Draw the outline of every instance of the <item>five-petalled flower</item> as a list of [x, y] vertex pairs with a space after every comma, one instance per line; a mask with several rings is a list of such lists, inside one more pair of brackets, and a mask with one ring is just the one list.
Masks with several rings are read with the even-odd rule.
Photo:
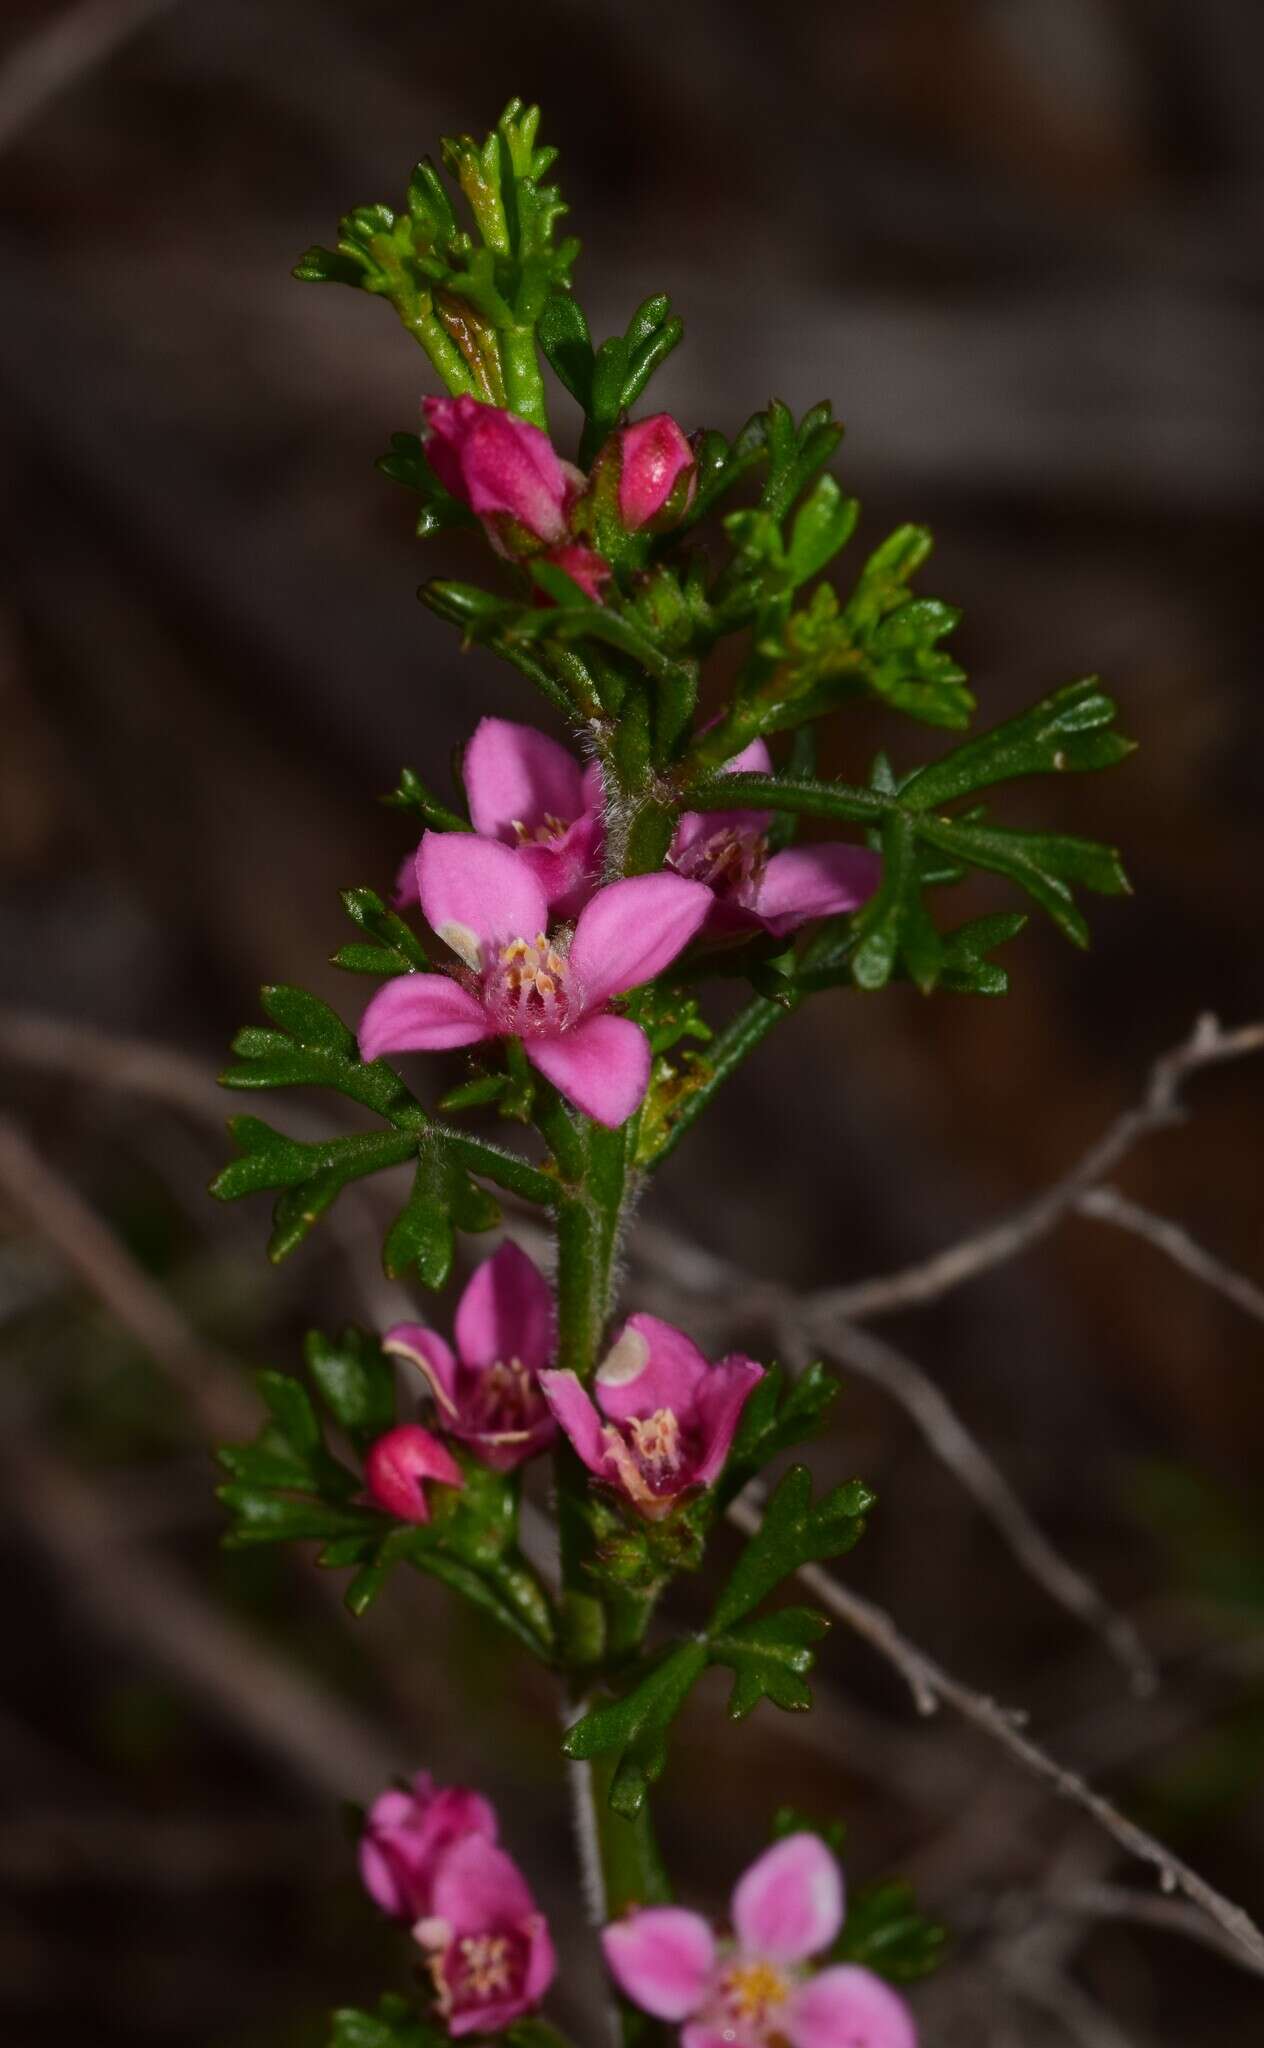
[[686, 1334], [652, 1315], [633, 1314], [596, 1373], [592, 1395], [572, 1371], [544, 1371], [539, 1378], [546, 1399], [584, 1464], [595, 1477], [620, 1492], [646, 1520], [662, 1519], [687, 1492], [714, 1484], [728, 1457], [743, 1407], [765, 1368], [741, 1355], [730, 1355], [711, 1365]]
[[840, 1867], [820, 1837], [804, 1832], [786, 1837], [761, 1855], [739, 1880], [731, 1902], [733, 1938], [719, 1941], [702, 1915], [674, 1906], [646, 1908], [606, 1927], [602, 1939], [608, 1965], [624, 1996], [654, 2017], [681, 2026], [681, 2048], [850, 2048], [916, 2048], [916, 2032], [907, 2004], [876, 1975], [856, 1964], [837, 1964], [811, 1972], [808, 1962], [834, 1944], [844, 1921], [844, 1889]]
[[[812, 919], [850, 912], [860, 907], [875, 890], [880, 876], [881, 858], [867, 848], [839, 842], [794, 846], [770, 853], [768, 840], [771, 812], [734, 809], [722, 812], [686, 812], [680, 817], [667, 859], [677, 873], [707, 885], [714, 899], [704, 932], [708, 938], [732, 938], [761, 929], [782, 937]], [[773, 764], [765, 743], [758, 739], [725, 764], [724, 773], [771, 773]]]
[[440, 2016], [451, 2035], [499, 2032], [538, 2006], [555, 1973], [555, 1954], [546, 1922], [514, 1860], [498, 1845], [497, 1815], [487, 1800], [463, 1787], [436, 1788], [428, 1773], [420, 1773], [406, 1787], [382, 1793], [369, 1810], [360, 1844], [360, 1875], [371, 1897], [385, 1913], [410, 1925], [413, 1937], [425, 1953]]
[[580, 913], [571, 938], [548, 936], [548, 903], [542, 882], [508, 845], [473, 834], [426, 832], [418, 852], [417, 875], [420, 904], [427, 921], [464, 964], [453, 975], [419, 972], [390, 980], [368, 1004], [358, 1031], [361, 1056], [368, 1062], [388, 1052], [445, 1050], [504, 1036], [521, 1040], [527, 1058], [580, 1111], [612, 1129], [626, 1121], [644, 1098], [652, 1065], [648, 1040], [636, 1022], [610, 1013], [610, 1000], [653, 979], [673, 961], [701, 927], [713, 900], [704, 885], [667, 871], [617, 881], [597, 890]]
[[[462, 775], [474, 832], [510, 846], [541, 882], [551, 913], [560, 918], [573, 918], [591, 894], [599, 874], [603, 843], [602, 776], [596, 762], [583, 769], [567, 749], [535, 728], [492, 717], [481, 719], [464, 753]], [[418, 902], [416, 853], [406, 858], [398, 875], [395, 900], [399, 906]]]
[[384, 1350], [414, 1363], [425, 1376], [434, 1399], [437, 1427], [462, 1442], [482, 1464], [506, 1472], [545, 1449], [555, 1437], [556, 1427], [537, 1378], [553, 1354], [555, 1326], [554, 1300], [551, 1288], [525, 1253], [509, 1241], [475, 1269], [458, 1305], [454, 1322], [455, 1350], [438, 1333], [418, 1324], [396, 1324], [383, 1339]]

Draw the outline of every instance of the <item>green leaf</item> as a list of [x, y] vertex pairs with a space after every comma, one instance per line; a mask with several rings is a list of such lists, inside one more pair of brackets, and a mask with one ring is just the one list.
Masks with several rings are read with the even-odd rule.
[[916, 824], [899, 810], [890, 812], [882, 829], [883, 869], [879, 888], [855, 917], [856, 946], [850, 961], [850, 974], [857, 986], [868, 991], [884, 987], [901, 963], [924, 993], [934, 986], [942, 967], [943, 949], [936, 929], [922, 900]]
[[444, 804], [428, 788], [411, 767], [404, 767], [397, 788], [382, 800], [390, 807], [418, 814], [426, 826], [439, 831], [468, 831], [472, 829], [467, 819]]
[[313, 1329], [305, 1339], [304, 1355], [311, 1377], [328, 1410], [362, 1453], [395, 1422], [395, 1376], [393, 1366], [374, 1335], [350, 1326], [335, 1336]]
[[836, 1487], [813, 1504], [811, 1474], [801, 1463], [788, 1470], [767, 1503], [759, 1530], [750, 1538], [715, 1609], [710, 1626], [711, 1637], [732, 1633], [733, 1626], [761, 1602], [774, 1588], [804, 1564], [843, 1555], [853, 1547], [864, 1531], [864, 1517], [875, 1497], [858, 1479]]
[[1114, 702], [1103, 693], [1095, 676], [1061, 687], [1027, 711], [959, 747], [936, 763], [918, 770], [903, 782], [901, 803], [916, 811], [934, 809], [989, 785], [1035, 774], [1095, 770], [1115, 765], [1134, 750], [1135, 744], [1111, 728], [1117, 712]]
[[238, 1549], [264, 1543], [326, 1539], [349, 1534], [372, 1535], [375, 1519], [367, 1511], [311, 1500], [289, 1499], [273, 1491], [235, 1481], [217, 1490], [217, 1497], [233, 1514], [234, 1525], [225, 1539], [226, 1546]]
[[948, 820], [922, 819], [918, 828], [925, 841], [974, 867], [993, 870], [1016, 882], [1042, 907], [1067, 938], [1083, 948], [1090, 941], [1087, 923], [1073, 900], [1072, 884], [1105, 894], [1131, 893], [1118, 851], [1098, 843], [1060, 835], [1027, 832]]
[[493, 1227], [501, 1215], [495, 1199], [475, 1182], [467, 1170], [444, 1144], [434, 1143], [421, 1149], [409, 1199], [390, 1227], [383, 1248], [383, 1265], [388, 1278], [399, 1279], [413, 1266], [423, 1284], [435, 1290], [443, 1286], [451, 1270], [456, 1229], [479, 1233]]
[[830, 1953], [830, 1962], [850, 1962], [863, 1965], [894, 1984], [903, 1984], [928, 1975], [944, 1960], [949, 1940], [948, 1929], [923, 1917], [917, 1910], [912, 1886], [900, 1881], [888, 1881], [859, 1888], [850, 1895], [844, 1928]]
[[716, 1487], [721, 1506], [734, 1498], [757, 1473], [784, 1451], [817, 1435], [840, 1391], [840, 1382], [819, 1360], [788, 1382], [781, 1366], [770, 1366], [747, 1400], [726, 1466]]
[[423, 538], [445, 529], [477, 527], [477, 520], [467, 506], [446, 490], [430, 466], [420, 439], [416, 434], [397, 432], [392, 435], [390, 450], [378, 459], [376, 466], [386, 476], [417, 493], [423, 501], [417, 516], [416, 533]]
[[406, 1111], [422, 1123], [424, 1115], [411, 1093], [391, 1068], [380, 1061], [365, 1063], [359, 1058], [354, 1035], [325, 1003], [301, 989], [276, 985], [260, 991], [264, 1011], [281, 1029], [246, 1027], [236, 1035], [232, 1045], [241, 1062], [220, 1076], [223, 1086], [245, 1089], [310, 1086], [330, 1088], [392, 1120]]
[[417, 2015], [404, 1999], [389, 1994], [382, 1998], [375, 2014], [353, 2009], [339, 2009], [330, 2016], [332, 2029], [327, 2048], [450, 2048], [450, 2037], [446, 2031]]
[[274, 1209], [274, 1228], [267, 1252], [275, 1263], [295, 1249], [349, 1181], [403, 1162], [416, 1154], [417, 1137], [407, 1132], [393, 1131], [358, 1133], [322, 1142], [302, 1142], [290, 1139], [253, 1116], [229, 1119], [229, 1132], [242, 1155], [228, 1163], [210, 1184], [213, 1197], [227, 1201], [268, 1189], [284, 1189]]
[[858, 501], [845, 497], [832, 477], [823, 475], [798, 509], [793, 522], [786, 558], [796, 585], [810, 580], [844, 547], [854, 531], [859, 513]]
[[595, 357], [587, 321], [579, 305], [568, 292], [554, 292], [546, 301], [537, 326], [537, 340], [559, 380], [586, 412], [591, 411], [591, 389]]
[[828, 1631], [828, 1619], [812, 1609], [793, 1607], [746, 1622], [737, 1629], [710, 1638], [710, 1661], [731, 1667], [736, 1676], [728, 1704], [729, 1717], [741, 1720], [765, 1697], [787, 1712], [810, 1709], [812, 1698], [806, 1679], [815, 1659], [811, 1646]]
[[349, 918], [376, 943], [344, 945], [332, 957], [333, 964], [348, 970], [383, 977], [418, 971], [430, 971], [433, 965], [423, 946], [406, 922], [386, 906], [380, 897], [369, 888], [344, 891], [341, 898]]
[[1005, 994], [1010, 978], [1006, 969], [992, 962], [986, 957], [993, 949], [1015, 937], [1028, 923], [1024, 913], [1001, 913], [975, 919], [943, 935], [943, 964], [939, 984], [950, 992], [990, 996]]
[[676, 1646], [621, 1698], [590, 1710], [568, 1730], [563, 1745], [565, 1754], [576, 1761], [618, 1751], [620, 1759], [612, 1780], [610, 1805], [626, 1818], [633, 1818], [643, 1804], [649, 1785], [658, 1779], [666, 1762], [666, 1733], [707, 1663], [707, 1645], [690, 1641]]

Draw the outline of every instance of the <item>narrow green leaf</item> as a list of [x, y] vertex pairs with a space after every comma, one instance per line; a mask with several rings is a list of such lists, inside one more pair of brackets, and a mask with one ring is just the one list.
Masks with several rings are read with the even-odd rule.
[[393, 1426], [395, 1418], [395, 1370], [374, 1335], [350, 1326], [334, 1336], [312, 1329], [305, 1338], [304, 1355], [310, 1375], [327, 1408], [361, 1452]]
[[854, 1546], [863, 1532], [865, 1516], [875, 1496], [857, 1479], [834, 1488], [814, 1505], [810, 1472], [801, 1464], [789, 1468], [765, 1507], [760, 1528], [749, 1540], [712, 1617], [709, 1634], [713, 1637], [725, 1635], [784, 1579], [806, 1563], [843, 1555]]
[[901, 802], [915, 811], [932, 810], [985, 786], [1034, 774], [1101, 769], [1116, 764], [1134, 750], [1135, 744], [1111, 729], [1117, 711], [1114, 702], [1103, 693], [1095, 676], [1060, 688], [1027, 711], [959, 747], [938, 762], [916, 771], [902, 786]]
[[815, 1662], [812, 1646], [828, 1631], [828, 1619], [811, 1609], [791, 1607], [747, 1622], [735, 1630], [710, 1638], [710, 1661], [729, 1666], [736, 1674], [727, 1709], [732, 1719], [743, 1719], [765, 1697], [787, 1712], [809, 1709], [813, 1701], [806, 1677]]

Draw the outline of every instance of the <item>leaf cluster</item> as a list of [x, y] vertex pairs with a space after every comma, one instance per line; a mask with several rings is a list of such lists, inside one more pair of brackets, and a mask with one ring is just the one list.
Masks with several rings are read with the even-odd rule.
[[[458, 1455], [464, 1482], [461, 1488], [431, 1487], [432, 1521], [406, 1525], [384, 1515], [365, 1500], [358, 1461], [396, 1420], [395, 1368], [374, 1337], [351, 1327], [335, 1336], [311, 1332], [304, 1351], [315, 1399], [300, 1379], [269, 1370], [256, 1377], [269, 1418], [253, 1443], [221, 1447], [217, 1455], [231, 1478], [217, 1493], [233, 1520], [225, 1543], [234, 1549], [290, 1541], [318, 1541], [320, 1565], [354, 1570], [344, 1599], [357, 1616], [373, 1602], [397, 1566], [404, 1562], [447, 1583], [538, 1657], [550, 1658], [555, 1636], [551, 1603], [517, 1545], [518, 1489], [514, 1479]], [[322, 1411], [356, 1457], [353, 1464], [329, 1446]]]

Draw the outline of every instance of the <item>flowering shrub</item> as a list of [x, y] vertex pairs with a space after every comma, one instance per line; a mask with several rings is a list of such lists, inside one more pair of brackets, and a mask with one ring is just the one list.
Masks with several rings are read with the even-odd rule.
[[[372, 1128], [299, 1142], [252, 1116], [233, 1119], [237, 1155], [214, 1183], [221, 1199], [275, 1192], [271, 1258], [288, 1256], [354, 1179], [409, 1164], [413, 1185], [382, 1247], [386, 1274], [437, 1289], [449, 1279], [458, 1236], [496, 1227], [501, 1193], [549, 1225], [556, 1253], [549, 1281], [510, 1239], [473, 1271], [448, 1340], [422, 1320], [308, 1338], [307, 1378], [262, 1374], [268, 1422], [256, 1442], [223, 1450], [233, 1544], [315, 1541], [360, 1614], [403, 1565], [435, 1576], [558, 1676], [569, 1709], [563, 1751], [591, 1808], [606, 1959], [628, 2042], [710, 2048], [911, 2048], [916, 2024], [897, 1983], [932, 1967], [943, 1941], [897, 1882], [860, 1892], [844, 1918], [842, 1876], [830, 1842], [793, 1815], [736, 1886], [729, 1935], [672, 1901], [649, 1814], [678, 1713], [708, 1667], [731, 1673], [728, 1714], [805, 1709], [823, 1615], [775, 1598], [797, 1571], [850, 1550], [874, 1501], [858, 1478], [816, 1495], [808, 1466], [784, 1458], [821, 1425], [836, 1386], [819, 1366], [798, 1375], [737, 1355], [710, 1363], [684, 1331], [637, 1311], [611, 1332], [618, 1247], [633, 1201], [741, 1062], [806, 1000], [829, 988], [874, 993], [896, 980], [977, 998], [1003, 993], [1008, 971], [991, 957], [1027, 920], [1012, 910], [945, 926], [934, 909], [972, 871], [1008, 878], [1076, 945], [1088, 938], [1076, 891], [1123, 891], [1124, 872], [1110, 847], [994, 821], [992, 792], [1011, 779], [1109, 767], [1130, 750], [1096, 681], [1072, 682], [1024, 713], [908, 766], [883, 755], [854, 783], [815, 774], [820, 721], [863, 698], [946, 733], [966, 728], [975, 703], [945, 643], [957, 613], [911, 588], [931, 540], [911, 525], [882, 540], [841, 595], [821, 575], [852, 537], [860, 511], [827, 470], [842, 433], [825, 403], [796, 419], [774, 402], [733, 437], [632, 411], [683, 332], [665, 296], [645, 299], [622, 332], [596, 346], [570, 285], [578, 244], [556, 236], [562, 209], [534, 111], [512, 103], [485, 144], [450, 138], [443, 156], [468, 205], [473, 233], [433, 163], [418, 165], [403, 208], [357, 207], [296, 274], [356, 286], [393, 305], [443, 385], [380, 466], [416, 496], [418, 534], [465, 528], [491, 582], [430, 581], [422, 600], [537, 689], [564, 738], [488, 717], [471, 734], [451, 805], [408, 768], [392, 801], [422, 828], [389, 902], [368, 887], [343, 898], [357, 932], [336, 963], [378, 983], [353, 1028], [303, 989], [264, 988], [266, 1023], [238, 1035], [229, 1088], [332, 1088], [376, 1119]], [[484, 1798], [422, 1776], [374, 1801], [360, 1840], [363, 1882], [423, 1962], [419, 1997], [337, 2017], [336, 2048], [419, 2048], [469, 2033], [544, 2048], [562, 2039], [538, 2014], [557, 1967], [548, 1928]], [[732, 1570], [687, 1630], [675, 1630], [662, 1598], [677, 1575], [702, 1567], [716, 1520], [774, 1463], [782, 1469]], [[547, 1456], [560, 1541], [556, 1576], [528, 1558], [519, 1539], [523, 1491]], [[559, 453], [545, 412], [545, 362], [584, 415], [574, 463]], [[387, 1056], [462, 1056], [437, 1106], [423, 1101]], [[728, 700], [701, 713], [703, 661], [736, 638]], [[745, 1004], [717, 1031], [702, 1007], [711, 983], [745, 985]], [[487, 1135], [489, 1115], [525, 1135], [513, 1144]]]

